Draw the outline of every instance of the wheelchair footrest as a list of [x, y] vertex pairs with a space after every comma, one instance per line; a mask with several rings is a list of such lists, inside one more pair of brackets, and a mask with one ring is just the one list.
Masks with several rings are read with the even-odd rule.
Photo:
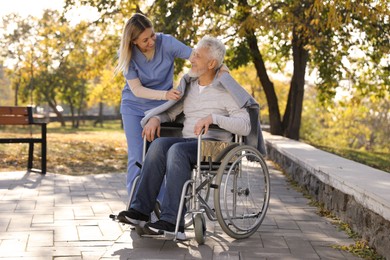
[[[143, 237], [152, 238], [162, 240], [169, 240], [171, 241], [175, 239], [175, 235], [174, 234], [169, 232], [165, 232], [164, 234], [158, 235], [151, 235], [145, 234], [141, 236]], [[183, 241], [185, 240], [189, 240], [186, 238], [182, 239], [178, 238], [177, 240]]]
[[170, 234], [155, 235], [151, 235], [145, 234], [141, 236], [143, 237], [152, 238], [162, 240], [172, 240], [176, 237], [174, 235]]

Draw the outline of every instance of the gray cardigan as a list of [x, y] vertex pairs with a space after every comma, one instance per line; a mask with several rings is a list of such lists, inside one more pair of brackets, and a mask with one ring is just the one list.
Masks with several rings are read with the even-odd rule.
[[[251, 122], [251, 130], [248, 136], [245, 137], [245, 144], [255, 147], [259, 150], [261, 154], [265, 155], [266, 153], [265, 145], [261, 129], [259, 118], [259, 105], [250, 94], [237, 83], [233, 77], [229, 73], [225, 73], [218, 77], [213, 80], [225, 87], [239, 106], [239, 108], [246, 107], [249, 113]], [[153, 109], [149, 110], [145, 112], [145, 117], [141, 121], [141, 125], [143, 128], [150, 118], [164, 112], [178, 102], [174, 100], [170, 100], [165, 103]], [[195, 78], [190, 78], [186, 73], [182, 78], [177, 89], [184, 95], [187, 85]]]

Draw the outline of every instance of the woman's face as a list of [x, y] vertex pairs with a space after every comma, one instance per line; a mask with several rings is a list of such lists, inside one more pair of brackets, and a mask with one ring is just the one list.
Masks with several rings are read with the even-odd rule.
[[134, 44], [143, 52], [147, 52], [154, 49], [155, 47], [156, 36], [154, 31], [153, 28], [146, 28], [139, 36], [135, 41], [134, 39]]

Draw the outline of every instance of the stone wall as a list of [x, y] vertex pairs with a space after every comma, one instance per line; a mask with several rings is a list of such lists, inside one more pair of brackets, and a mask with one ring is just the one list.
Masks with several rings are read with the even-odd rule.
[[290, 156], [286, 153], [281, 152], [272, 141], [268, 140], [266, 141], [268, 157], [277, 164], [296, 182], [307, 190], [314, 199], [324, 204], [325, 209], [331, 211], [344, 222], [349, 224], [352, 229], [364, 239], [368, 241], [370, 246], [376, 249], [377, 253], [390, 260], [390, 221], [357, 202], [354, 196], [333, 187], [326, 181], [322, 181], [317, 177], [320, 176], [322, 180], [326, 180], [326, 174], [317, 169], [312, 165], [298, 161]]

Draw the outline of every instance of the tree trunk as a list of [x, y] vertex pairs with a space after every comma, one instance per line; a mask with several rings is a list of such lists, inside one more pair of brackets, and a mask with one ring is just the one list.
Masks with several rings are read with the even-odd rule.
[[304, 49], [304, 45], [295, 30], [293, 30], [292, 49], [293, 47], [293, 59], [294, 67], [292, 79], [291, 81], [287, 104], [283, 119], [283, 127], [285, 136], [292, 139], [299, 140], [299, 133], [301, 122], [302, 111], [304, 94], [305, 74], [308, 59], [309, 55], [308, 51]]
[[98, 126], [96, 125], [99, 124], [100, 124], [101, 127], [103, 127], [103, 114], [104, 104], [101, 100], [99, 103], [99, 111], [98, 118], [94, 123], [94, 127]]
[[18, 106], [18, 95], [20, 83], [20, 79], [19, 81], [15, 87], [15, 90], [14, 103], [15, 106]]
[[[264, 90], [267, 99], [269, 115], [270, 129], [271, 134], [278, 135], [282, 135], [283, 133], [281, 118], [278, 102], [273, 83], [270, 80], [268, 76], [262, 56], [259, 50], [257, 39], [254, 30], [247, 28], [245, 38], [249, 48], [251, 57], [256, 69], [257, 75]], [[238, 6], [242, 11], [241, 22], [245, 21], [251, 14], [251, 6], [249, 5], [247, 0], [238, 0]]]
[[269, 112], [270, 130], [271, 134], [278, 135], [282, 135], [283, 133], [281, 118], [278, 102], [273, 83], [269, 79], [262, 56], [259, 50], [256, 36], [255, 36], [254, 32], [248, 33], [248, 36], [246, 38], [250, 51], [252, 59], [256, 69], [257, 74], [259, 78], [265, 93], [268, 105]]
[[70, 99], [71, 98], [68, 98], [68, 102], [71, 114], [72, 122], [72, 128], [76, 128], [76, 124], [75, 113], [73, 104]]
[[56, 104], [50, 101], [48, 101], [48, 104], [49, 106], [54, 112], [58, 118], [60, 123], [61, 123], [61, 126], [64, 127], [66, 126], [64, 119], [62, 115], [57, 109]]
[[78, 112], [77, 123], [76, 128], [79, 128], [80, 124], [80, 118], [83, 110], [83, 106], [85, 93], [83, 92], [81, 92], [81, 94], [77, 107], [77, 114]]

